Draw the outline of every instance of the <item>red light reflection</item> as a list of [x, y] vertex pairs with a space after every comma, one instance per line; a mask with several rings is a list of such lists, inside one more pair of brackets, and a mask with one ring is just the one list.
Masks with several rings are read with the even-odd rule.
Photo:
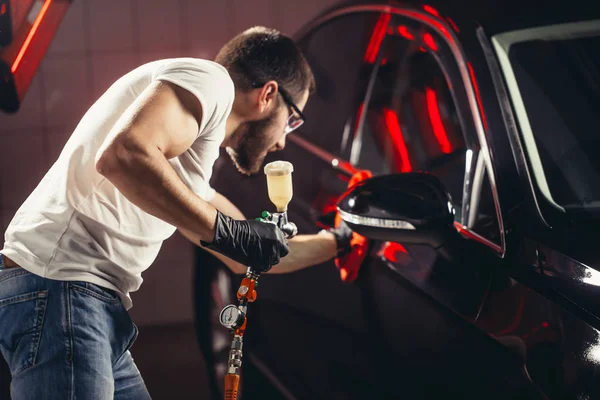
[[398, 29], [398, 33], [405, 38], [409, 40], [414, 40], [414, 35], [407, 30], [409, 29], [405, 26], [401, 25], [396, 29]]
[[379, 18], [374, 29], [366, 51], [364, 61], [371, 64], [374, 63], [381, 46], [381, 44], [385, 36], [391, 17], [390, 13], [382, 13]]
[[470, 75], [474, 89], [478, 106], [480, 112], [484, 127], [487, 131], [487, 121], [484, 112], [482, 104], [481, 99], [479, 88], [477, 82], [475, 78], [474, 71], [470, 62], [468, 62], [467, 65]]
[[425, 11], [435, 16], [440, 17], [440, 13], [433, 7], [428, 5], [424, 5], [423, 8]]
[[400, 172], [410, 172], [412, 169], [410, 162], [408, 150], [405, 143], [397, 115], [393, 110], [384, 107], [384, 117], [392, 142], [397, 153], [400, 157], [399, 168]]
[[426, 88], [426, 98], [429, 115], [435, 137], [438, 142], [443, 153], [448, 154], [452, 152], [452, 148], [448, 139], [447, 134], [442, 121], [440, 113], [435, 91], [430, 88]]
[[386, 242], [382, 250], [382, 255], [388, 260], [392, 262], [398, 262], [397, 253], [404, 253], [408, 254], [407, 250], [399, 243], [391, 242]]
[[423, 35], [423, 39], [426, 45], [434, 51], [437, 52], [438, 48], [437, 44], [434, 39], [432, 35], [428, 33], [426, 33]]

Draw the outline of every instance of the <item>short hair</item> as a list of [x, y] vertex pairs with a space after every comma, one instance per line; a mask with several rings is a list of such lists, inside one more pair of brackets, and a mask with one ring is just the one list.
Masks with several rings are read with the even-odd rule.
[[295, 102], [299, 102], [302, 95], [306, 90], [313, 94], [316, 86], [314, 77], [310, 67], [304, 56], [293, 40], [276, 30], [261, 26], [257, 26], [244, 31], [226, 43], [216, 56], [215, 61], [227, 69], [237, 89], [243, 91], [251, 90], [253, 84], [263, 84], [271, 80], [275, 81], [287, 91]]

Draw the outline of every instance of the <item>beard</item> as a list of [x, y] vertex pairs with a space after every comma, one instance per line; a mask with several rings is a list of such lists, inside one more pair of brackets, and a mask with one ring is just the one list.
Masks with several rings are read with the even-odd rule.
[[257, 173], [260, 169], [271, 145], [268, 142], [268, 136], [267, 131], [272, 124], [274, 119], [274, 113], [269, 116], [261, 120], [248, 122], [243, 126], [237, 129], [233, 136], [239, 137], [236, 148], [228, 147], [225, 149], [239, 172], [245, 175], [249, 175]]

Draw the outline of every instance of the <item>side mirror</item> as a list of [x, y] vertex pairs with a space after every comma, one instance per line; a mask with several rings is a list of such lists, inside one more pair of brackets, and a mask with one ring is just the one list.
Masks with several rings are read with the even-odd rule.
[[404, 173], [374, 177], [363, 181], [350, 188], [338, 201], [338, 210], [342, 219], [356, 232], [371, 239], [390, 241], [412, 244], [428, 244], [435, 248], [442, 246], [456, 231], [453, 226], [455, 211], [451, 197], [437, 177], [428, 173]]

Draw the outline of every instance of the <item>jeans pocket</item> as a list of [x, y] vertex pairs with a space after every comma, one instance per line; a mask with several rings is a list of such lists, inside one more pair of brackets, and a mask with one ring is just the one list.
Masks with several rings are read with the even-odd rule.
[[125, 351], [126, 351], [130, 350], [134, 343], [136, 341], [139, 334], [139, 330], [137, 326], [132, 322], [133, 332], [133, 334], [127, 346]]
[[47, 305], [48, 291], [44, 290], [23, 294], [0, 300], [0, 343], [0, 350], [8, 364], [13, 376], [34, 365], [36, 362]]
[[117, 303], [121, 301], [120, 297], [117, 295], [115, 291], [103, 288], [97, 285], [87, 282], [74, 281], [69, 283], [70, 287], [74, 290], [79, 292], [90, 296], [102, 301], [106, 303], [113, 304]]

